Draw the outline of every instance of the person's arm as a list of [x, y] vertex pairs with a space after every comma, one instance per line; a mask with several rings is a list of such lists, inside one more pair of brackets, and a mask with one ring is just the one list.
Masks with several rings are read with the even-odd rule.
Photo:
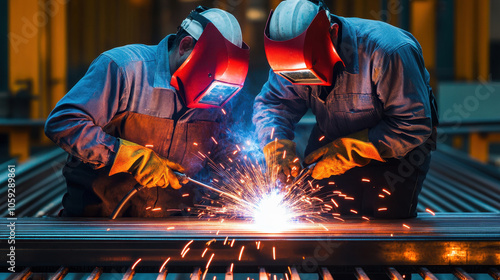
[[[121, 107], [125, 106], [128, 98], [125, 74], [114, 61], [105, 55], [100, 55], [91, 65], [86, 74], [58, 103], [47, 119], [45, 130], [46, 135], [58, 145], [73, 156], [97, 169], [112, 164], [119, 145], [118, 139], [104, 132], [102, 128], [111, 120]], [[120, 101], [126, 103], [120, 106]]]
[[255, 125], [259, 143], [263, 150], [269, 172], [273, 177], [277, 176], [284, 182], [289, 180], [290, 176], [294, 177], [298, 175], [301, 167], [299, 160], [296, 155], [296, 144], [293, 142], [295, 126], [307, 111], [307, 104], [305, 100], [306, 96], [300, 96], [296, 89], [301, 87], [294, 87], [290, 82], [270, 71], [269, 78], [263, 87], [261, 93], [255, 98], [253, 121]]
[[380, 123], [369, 130], [369, 139], [377, 148], [382, 158], [402, 158], [409, 152], [423, 143], [430, 137], [432, 130], [432, 115], [428, 88], [429, 78], [421, 53], [416, 47], [409, 45], [404, 45], [391, 54], [385, 54], [380, 57], [376, 65], [373, 77], [377, 94], [383, 105], [384, 116]]
[[[279, 76], [271, 70], [269, 74], [269, 79], [264, 85], [261, 91], [255, 99], [254, 106], [253, 121], [255, 125], [259, 143], [263, 147], [267, 144], [275, 139], [284, 139], [293, 140], [295, 126], [307, 111], [307, 104], [303, 97], [300, 96], [290, 82]], [[273, 133], [273, 139], [270, 138]]]

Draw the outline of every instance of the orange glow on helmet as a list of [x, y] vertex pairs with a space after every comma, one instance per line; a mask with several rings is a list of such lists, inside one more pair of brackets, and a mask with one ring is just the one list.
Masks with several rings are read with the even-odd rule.
[[268, 62], [275, 73], [280, 75], [294, 84], [321, 85], [328, 86], [332, 84], [334, 75], [334, 68], [335, 64], [340, 63], [345, 66], [337, 52], [331, 40], [330, 33], [330, 23], [325, 10], [320, 10], [304, 32], [293, 38], [288, 40], [280, 41], [272, 40], [269, 36], [269, 26], [273, 11], [269, 15], [264, 34], [264, 38], [265, 50]]
[[221, 107], [229, 101], [243, 86], [248, 71], [249, 57], [249, 47], [243, 42], [241, 47], [235, 45], [224, 37], [212, 23], [208, 22], [191, 53], [181, 66], [176, 70], [171, 79], [171, 84], [181, 95], [188, 108], [208, 108]]

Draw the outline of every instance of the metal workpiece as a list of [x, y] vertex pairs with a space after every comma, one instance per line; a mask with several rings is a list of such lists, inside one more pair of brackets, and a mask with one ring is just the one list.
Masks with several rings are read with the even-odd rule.
[[[215, 255], [210, 267], [227, 267], [231, 262], [237, 267], [286, 267], [296, 265], [300, 271], [310, 267], [338, 265], [361, 266], [377, 265], [390, 267], [412, 265], [425, 266], [448, 265], [498, 265], [500, 248], [500, 214], [473, 214], [436, 214], [436, 216], [421, 214], [419, 218], [406, 220], [376, 220], [366, 221], [357, 219], [319, 224], [301, 224], [290, 230], [279, 233], [263, 233], [252, 229], [252, 224], [244, 221], [213, 221], [184, 218], [173, 220], [151, 220], [129, 219], [116, 220], [94, 219], [73, 220], [65, 219], [18, 219], [16, 223], [16, 239], [22, 246], [16, 247], [16, 265], [21, 266], [79, 266], [83, 264], [90, 266], [112, 265], [117, 266], [127, 266], [142, 257], [141, 266], [159, 267], [170, 256], [169, 268], [193, 266], [205, 267], [208, 259], [200, 257], [207, 247]], [[190, 251], [181, 256], [182, 249], [191, 241]], [[3, 247], [0, 254], [0, 259], [4, 264], [7, 253]], [[9, 232], [2, 228], [0, 232], [0, 238], [6, 238]], [[234, 246], [229, 246], [228, 238]]]

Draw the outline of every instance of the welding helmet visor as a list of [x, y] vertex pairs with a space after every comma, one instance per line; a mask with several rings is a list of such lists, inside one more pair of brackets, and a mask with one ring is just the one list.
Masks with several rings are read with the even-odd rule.
[[305, 31], [292, 39], [281, 41], [272, 40], [269, 35], [269, 28], [273, 10], [269, 15], [264, 34], [264, 42], [267, 59], [273, 71], [288, 80], [293, 84], [318, 85], [328, 86], [332, 85], [334, 74], [334, 68], [335, 64], [340, 63], [344, 65], [331, 40], [330, 33], [330, 22], [327, 16], [326, 10], [320, 10], [311, 22]]
[[243, 42], [241, 47], [235, 45], [224, 37], [215, 26], [207, 20], [207, 22], [201, 23], [205, 26], [201, 35], [191, 53], [181, 66], [172, 74], [171, 84], [181, 94], [188, 108], [208, 108], [221, 107], [229, 101], [243, 86], [248, 71], [249, 57], [249, 47]]

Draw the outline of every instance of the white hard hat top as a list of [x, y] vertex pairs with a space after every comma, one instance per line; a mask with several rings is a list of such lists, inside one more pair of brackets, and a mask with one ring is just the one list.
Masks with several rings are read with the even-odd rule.
[[[216, 8], [212, 8], [207, 10], [199, 13], [204, 17], [210, 21], [219, 31], [224, 37], [238, 47], [242, 47], [242, 34], [240, 26], [238, 22], [235, 17], [231, 14], [223, 10]], [[197, 21], [190, 18], [187, 18], [182, 22], [181, 27], [195, 39], [198, 40], [203, 32], [203, 28], [202, 24]]]
[[320, 7], [317, 5], [307, 0], [287, 0], [281, 2], [274, 11], [269, 24], [269, 31], [270, 39], [278, 41], [283, 41], [291, 39], [299, 35], [305, 31], [319, 11]]

